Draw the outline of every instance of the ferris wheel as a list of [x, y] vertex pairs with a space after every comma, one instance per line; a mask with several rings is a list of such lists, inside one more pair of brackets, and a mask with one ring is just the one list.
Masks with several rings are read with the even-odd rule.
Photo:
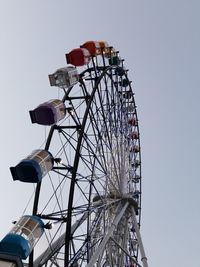
[[0, 243], [0, 267], [20, 267], [24, 266], [35, 267], [43, 266], [68, 267], [127, 267], [148, 266], [140, 233], [141, 217], [141, 153], [138, 120], [133, 90], [124, 63], [118, 52], [106, 42], [89, 41], [66, 54], [67, 66], [59, 69], [49, 75], [50, 85], [58, 88], [59, 98], [52, 99], [29, 111], [31, 122], [49, 127], [49, 132], [43, 148], [35, 150], [15, 166], [10, 168], [13, 179], [26, 183], [34, 184], [34, 196], [32, 202], [32, 211], [28, 214], [22, 216]]

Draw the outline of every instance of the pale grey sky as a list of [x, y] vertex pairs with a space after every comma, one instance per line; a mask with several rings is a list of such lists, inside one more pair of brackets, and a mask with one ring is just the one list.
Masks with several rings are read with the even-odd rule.
[[45, 137], [43, 128], [31, 124], [28, 111], [44, 101], [55, 97], [56, 91], [48, 84], [48, 74], [65, 65], [65, 53], [78, 46], [88, 40], [106, 40], [120, 51], [121, 56], [125, 58], [125, 64], [130, 70], [129, 75], [133, 81], [139, 117], [142, 147], [143, 171], [143, 190], [142, 233], [144, 244], [149, 261], [149, 267], [199, 266], [199, 254], [200, 217], [199, 206], [200, 200], [199, 189], [200, 185], [199, 156], [200, 144], [199, 139], [200, 133], [199, 120], [200, 108], [199, 104], [200, 34], [199, 28], [200, 20], [199, 14], [200, 6], [199, 1], [173, 0], [145, 0], [103, 1], [90, 0], [84, 1], [78, 0], [74, 1], [32, 0], [6, 1], [0, 0], [0, 30], [1, 34], [0, 53], [0, 80], [1, 88], [0, 93], [1, 101], [0, 110], [2, 118], [2, 123], [0, 135], [1, 155], [1, 166], [0, 209], [1, 213], [0, 232], [2, 238], [10, 229], [12, 220], [18, 219], [23, 211], [31, 191], [28, 186], [17, 182], [13, 182], [9, 171], [9, 167], [18, 163], [20, 159], [41, 145]]

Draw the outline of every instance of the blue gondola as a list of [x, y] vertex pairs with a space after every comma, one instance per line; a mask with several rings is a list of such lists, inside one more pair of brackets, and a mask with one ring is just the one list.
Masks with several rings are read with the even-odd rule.
[[33, 216], [25, 215], [18, 221], [8, 234], [4, 237], [0, 243], [0, 255], [11, 255], [11, 260], [13, 256], [20, 259], [26, 259], [30, 254], [34, 246], [39, 239], [42, 235], [44, 231], [44, 224], [42, 220], [38, 217], [37, 216]]
[[129, 80], [125, 78], [126, 79], [121, 79], [123, 80], [119, 81], [120, 86], [125, 87], [129, 86], [130, 85], [130, 81]]
[[26, 158], [22, 160], [19, 164], [14, 167], [10, 168], [13, 179], [13, 180], [17, 180], [28, 183], [35, 183], [40, 182], [45, 175], [53, 168], [53, 157], [51, 153], [45, 150], [35, 150]]
[[126, 70], [122, 67], [119, 67], [115, 69], [115, 74], [121, 76], [121, 77], [126, 74]]

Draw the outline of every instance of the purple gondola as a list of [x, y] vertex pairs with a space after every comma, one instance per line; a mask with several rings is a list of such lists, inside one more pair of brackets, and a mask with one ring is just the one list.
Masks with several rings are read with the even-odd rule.
[[64, 118], [66, 114], [66, 109], [65, 105], [62, 101], [58, 99], [54, 99], [39, 105], [38, 107], [31, 111], [29, 111], [32, 123], [36, 123], [42, 125], [52, 125], [56, 123]]

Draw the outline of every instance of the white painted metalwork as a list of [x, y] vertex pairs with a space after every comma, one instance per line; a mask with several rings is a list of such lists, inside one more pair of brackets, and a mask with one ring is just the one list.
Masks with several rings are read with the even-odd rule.
[[132, 206], [132, 215], [134, 226], [138, 241], [140, 253], [141, 255], [141, 260], [143, 264], [143, 267], [148, 267], [147, 259], [144, 248], [141, 236], [140, 231], [137, 220], [134, 208]]

